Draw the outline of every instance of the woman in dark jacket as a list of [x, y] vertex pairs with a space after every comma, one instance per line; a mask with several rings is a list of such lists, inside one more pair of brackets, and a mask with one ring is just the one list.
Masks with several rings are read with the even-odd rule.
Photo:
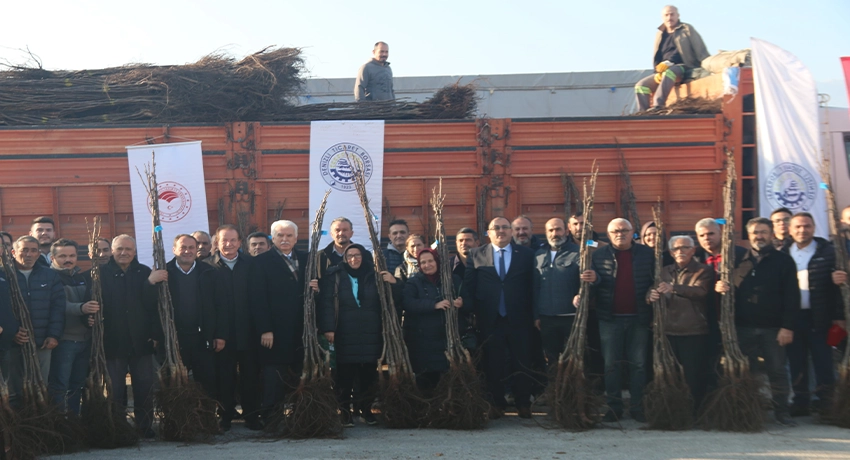
[[[417, 376], [417, 383], [423, 391], [429, 391], [435, 388], [442, 372], [448, 370], [448, 363], [445, 355], [446, 347], [445, 309], [450, 308], [449, 301], [445, 299], [440, 272], [440, 259], [437, 251], [425, 248], [419, 252], [418, 261], [420, 272], [408, 279], [403, 292], [403, 300], [404, 319], [403, 330], [413, 369]], [[458, 276], [453, 276], [454, 308], [462, 308], [463, 302], [460, 293], [462, 281]], [[463, 317], [464, 309], [459, 316]]]
[[[375, 386], [378, 377], [377, 363], [383, 351], [382, 332], [382, 308], [378, 294], [372, 254], [359, 244], [352, 244], [344, 251], [342, 263], [328, 269], [326, 276], [322, 278], [319, 318], [319, 329], [333, 346], [336, 354], [336, 373], [335, 384], [343, 425], [347, 427], [353, 427], [352, 416], [349, 407], [354, 403], [354, 415], [360, 415], [367, 424], [374, 425], [376, 421], [370, 407], [375, 397]], [[358, 391], [352, 401], [352, 392], [356, 380]], [[389, 273], [383, 272], [384, 278], [393, 278]]]

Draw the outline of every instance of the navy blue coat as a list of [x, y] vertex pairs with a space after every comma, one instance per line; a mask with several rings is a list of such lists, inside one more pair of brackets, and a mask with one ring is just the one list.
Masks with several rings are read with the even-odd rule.
[[[445, 354], [447, 344], [446, 329], [446, 315], [444, 311], [435, 309], [435, 304], [439, 301], [444, 299], [442, 287], [435, 284], [428, 280], [424, 274], [417, 273], [407, 281], [404, 288], [403, 297], [404, 320], [403, 325], [404, 338], [407, 345], [414, 373], [437, 371], [444, 371], [448, 369], [448, 363]], [[461, 287], [462, 282], [459, 277], [454, 276], [453, 281], [455, 291]], [[459, 311], [459, 318], [465, 318], [468, 308], [465, 302], [463, 307]], [[463, 293], [455, 292], [455, 297], [463, 297]], [[464, 331], [465, 325], [459, 324], [459, 331]]]
[[18, 283], [30, 313], [33, 330], [33, 335], [37, 346], [41, 347], [46, 339], [50, 337], [60, 340], [64, 331], [65, 319], [66, 297], [64, 287], [58, 274], [46, 265], [35, 264], [28, 280], [19, 270], [17, 273]]

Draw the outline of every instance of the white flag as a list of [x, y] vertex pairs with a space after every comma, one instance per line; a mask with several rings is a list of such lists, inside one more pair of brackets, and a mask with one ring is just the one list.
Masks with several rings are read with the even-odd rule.
[[323, 248], [332, 241], [329, 230], [331, 222], [338, 217], [345, 217], [352, 221], [354, 233], [351, 241], [362, 245], [371, 251], [372, 247], [364, 214], [353, 180], [353, 170], [348, 158], [358, 163], [358, 167], [363, 170], [374, 224], [380, 237], [380, 227], [383, 173], [384, 121], [313, 121], [311, 125], [310, 148], [310, 182], [309, 217], [313, 218], [327, 189], [333, 190], [328, 199], [319, 248]]
[[784, 207], [793, 213], [807, 211], [815, 217], [816, 235], [825, 237], [828, 233], [825, 198], [821, 190], [821, 178], [819, 172], [821, 157], [818, 102], [818, 95], [814, 79], [803, 63], [792, 54], [768, 42], [751, 38], [755, 93], [759, 178], [760, 215], [768, 217], [773, 209]]
[[151, 145], [127, 146], [137, 248], [137, 256], [140, 262], [152, 267], [153, 259], [152, 234], [153, 230], [151, 208], [143, 181], [145, 166], [151, 163], [153, 152], [155, 154], [160, 216], [166, 260], [170, 260], [172, 256], [171, 250], [173, 238], [181, 233], [189, 234], [198, 230], [209, 232], [209, 224], [202, 157], [201, 141]]

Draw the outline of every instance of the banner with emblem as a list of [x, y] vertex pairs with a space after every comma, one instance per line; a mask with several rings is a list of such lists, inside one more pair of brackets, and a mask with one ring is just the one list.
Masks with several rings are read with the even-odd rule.
[[[330, 231], [331, 222], [338, 217], [345, 217], [352, 221], [354, 230], [352, 241], [372, 250], [363, 210], [353, 182], [353, 161], [364, 172], [368, 197], [371, 203], [373, 217], [377, 222], [376, 227], [380, 233], [380, 223], [383, 198], [383, 177], [384, 121], [313, 121], [311, 125], [310, 145], [309, 218], [312, 222], [326, 190], [331, 189], [324, 217], [320, 249], [332, 242]], [[304, 236], [308, 229], [301, 229], [299, 233]]]
[[819, 167], [822, 156], [820, 138], [818, 95], [814, 79], [803, 63], [791, 53], [763, 40], [752, 38], [751, 42], [755, 93], [759, 180], [760, 216], [768, 217], [772, 210], [783, 207], [789, 209], [791, 213], [808, 212], [815, 216], [816, 236], [827, 237], [828, 231], [825, 196], [821, 189]]
[[143, 182], [145, 165], [151, 162], [153, 153], [155, 153], [160, 215], [166, 259], [170, 259], [170, 248], [174, 237], [183, 233], [190, 234], [198, 229], [209, 233], [209, 223], [202, 157], [201, 141], [132, 146], [127, 147], [131, 189], [137, 246], [137, 256], [140, 262], [149, 266], [153, 264], [152, 247], [152, 217], [150, 204]]

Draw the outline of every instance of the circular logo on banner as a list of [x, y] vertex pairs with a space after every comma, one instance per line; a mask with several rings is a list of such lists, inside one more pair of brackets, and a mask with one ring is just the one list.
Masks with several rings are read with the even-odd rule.
[[[171, 223], [179, 221], [188, 215], [192, 205], [192, 198], [187, 188], [177, 182], [171, 181], [166, 181], [158, 184], [158, 193], [160, 217], [161, 222], [166, 223]], [[149, 207], [149, 211], [152, 211], [151, 203], [148, 203]]]
[[366, 184], [370, 180], [373, 169], [372, 159], [364, 149], [354, 143], [339, 143], [330, 147], [322, 156], [320, 162], [320, 169], [322, 177], [326, 183], [336, 190], [345, 191], [355, 190], [354, 179], [355, 168], [363, 171]]
[[771, 171], [766, 179], [764, 189], [765, 195], [772, 208], [785, 207], [795, 213], [801, 211], [808, 211], [812, 206], [817, 195], [817, 186], [815, 178], [807, 169], [800, 165], [792, 163], [780, 163]]

